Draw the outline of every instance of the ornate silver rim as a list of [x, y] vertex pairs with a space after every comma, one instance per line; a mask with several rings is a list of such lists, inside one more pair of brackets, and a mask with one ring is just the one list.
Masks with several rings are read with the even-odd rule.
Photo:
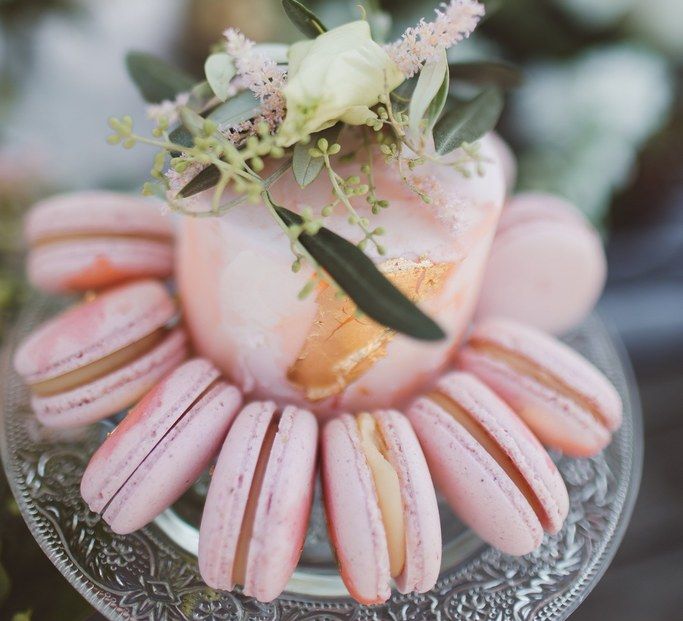
[[443, 571], [434, 590], [421, 596], [395, 593], [387, 604], [366, 608], [345, 597], [325, 598], [288, 594], [269, 604], [261, 604], [238, 593], [215, 592], [201, 582], [195, 558], [172, 541], [155, 524], [129, 536], [115, 536], [81, 501], [79, 491], [80, 475], [102, 432], [96, 427], [71, 433], [51, 433], [38, 426], [29, 410], [26, 391], [11, 367], [11, 354], [17, 341], [52, 310], [52, 303], [37, 297], [27, 306], [4, 351], [0, 368], [1, 378], [0, 448], [8, 479], [30, 531], [51, 560], [77, 590], [99, 611], [110, 619], [231, 620], [401, 621], [431, 619], [459, 621], [566, 619], [599, 580], [614, 555], [628, 523], [637, 493], [642, 462], [642, 421], [631, 369], [621, 346], [597, 317], [592, 317], [567, 340], [605, 372], [621, 393], [625, 406], [625, 421], [607, 451], [595, 458], [575, 461], [558, 456], [558, 464], [569, 488], [571, 509], [563, 531], [545, 540], [537, 552], [522, 558], [508, 557], [483, 545]]

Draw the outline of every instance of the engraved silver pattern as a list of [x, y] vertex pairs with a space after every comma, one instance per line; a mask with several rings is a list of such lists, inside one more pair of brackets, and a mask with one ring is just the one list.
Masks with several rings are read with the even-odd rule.
[[261, 604], [239, 593], [217, 592], [207, 587], [200, 578], [195, 557], [178, 546], [154, 525], [128, 536], [117, 536], [83, 504], [79, 492], [80, 477], [89, 457], [102, 439], [102, 426], [75, 432], [50, 432], [39, 426], [30, 412], [26, 390], [11, 368], [11, 351], [18, 340], [50, 312], [52, 303], [38, 297], [27, 307], [4, 352], [0, 368], [1, 386], [0, 446], [8, 478], [30, 530], [53, 563], [93, 606], [110, 619], [162, 620], [335, 621], [513, 621], [566, 619], [600, 578], [614, 554], [630, 516], [637, 491], [642, 458], [641, 416], [627, 362], [599, 319], [592, 317], [568, 339], [570, 343], [600, 367], [616, 385], [625, 403], [625, 422], [606, 452], [592, 459], [574, 460], [559, 457], [558, 464], [569, 489], [571, 506], [566, 524], [558, 535], [546, 538], [537, 552], [522, 558], [509, 557], [483, 545], [443, 570], [435, 589], [423, 595], [394, 593], [389, 603], [366, 608], [345, 597], [326, 598], [287, 593], [271, 604]]

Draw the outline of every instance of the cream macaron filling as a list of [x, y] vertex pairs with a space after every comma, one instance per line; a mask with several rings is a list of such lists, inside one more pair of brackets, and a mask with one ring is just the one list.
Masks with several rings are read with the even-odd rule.
[[525, 498], [542, 524], [547, 522], [547, 514], [538, 497], [525, 477], [508, 454], [504, 451], [496, 441], [478, 421], [470, 413], [451, 398], [439, 392], [433, 392], [427, 396], [458, 422], [490, 456], [502, 469]]
[[156, 234], [147, 232], [133, 233], [120, 233], [104, 231], [95, 231], [79, 232], [75, 231], [69, 233], [50, 235], [35, 238], [30, 245], [31, 249], [36, 249], [55, 244], [59, 244], [72, 241], [81, 242], [85, 241], [108, 240], [115, 239], [136, 241], [141, 240], [160, 243], [165, 243], [172, 244], [174, 238], [170, 235]]
[[361, 413], [356, 418], [361, 447], [372, 475], [378, 503], [386, 535], [391, 577], [395, 578], [401, 574], [405, 565], [406, 553], [406, 534], [403, 504], [398, 473], [387, 458], [388, 448], [377, 423], [373, 416], [368, 413]]
[[258, 504], [262, 489], [266, 472], [272, 449], [278, 429], [279, 416], [274, 416], [265, 434], [253, 476], [246, 506], [242, 521], [233, 567], [232, 577], [235, 584], [245, 585], [250, 542], [251, 543]]
[[564, 382], [552, 373], [546, 370], [531, 359], [517, 352], [512, 351], [498, 344], [474, 338], [469, 343], [469, 347], [478, 353], [494, 361], [505, 365], [520, 375], [530, 378], [546, 389], [551, 391], [573, 402], [588, 413], [599, 423], [608, 428], [612, 426], [596, 404]]
[[85, 385], [120, 369], [149, 353], [159, 344], [170, 331], [170, 328], [162, 327], [135, 342], [124, 347], [84, 366], [61, 375], [31, 384], [31, 390], [35, 395], [43, 397], [55, 395]]

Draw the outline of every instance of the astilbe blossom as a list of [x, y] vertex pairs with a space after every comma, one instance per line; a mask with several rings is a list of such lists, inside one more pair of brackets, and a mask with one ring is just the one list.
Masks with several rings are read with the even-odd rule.
[[[229, 28], [223, 33], [226, 40], [226, 51], [234, 58], [237, 75], [236, 81], [238, 87], [251, 90], [262, 103], [261, 116], [252, 123], [253, 127], [264, 121], [274, 131], [284, 119], [285, 113], [285, 100], [281, 90], [285, 87], [286, 71], [273, 60], [262, 54], [254, 51], [254, 43], [236, 28]], [[232, 128], [225, 128], [231, 133], [242, 133], [245, 128], [241, 126], [237, 132]]]
[[484, 6], [475, 0], [450, 0], [450, 2], [441, 4], [435, 12], [437, 16], [433, 22], [427, 22], [423, 19], [414, 27], [408, 28], [401, 39], [387, 46], [387, 52], [408, 79], [416, 74], [426, 62], [434, 57], [439, 50], [449, 48], [470, 35], [485, 12]]

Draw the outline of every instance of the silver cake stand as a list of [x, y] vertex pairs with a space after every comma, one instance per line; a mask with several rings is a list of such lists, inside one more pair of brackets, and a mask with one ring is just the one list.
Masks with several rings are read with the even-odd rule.
[[93, 606], [109, 619], [162, 620], [401, 621], [405, 620], [506, 621], [566, 619], [593, 588], [613, 558], [630, 517], [638, 488], [642, 458], [642, 421], [632, 376], [625, 353], [598, 318], [592, 317], [566, 340], [604, 371], [620, 391], [625, 407], [624, 424], [607, 450], [595, 458], [578, 460], [555, 456], [569, 490], [571, 506], [565, 526], [556, 536], [546, 538], [536, 553], [520, 558], [508, 557], [480, 543], [443, 505], [444, 564], [436, 589], [423, 595], [402, 595], [396, 592], [387, 604], [364, 608], [349, 598], [339, 578], [327, 543], [321, 506], [317, 499], [301, 563], [284, 596], [267, 605], [238, 593], [218, 592], [207, 587], [201, 580], [196, 562], [197, 528], [206, 484], [203, 480], [152, 525], [129, 536], [117, 536], [85, 506], [79, 495], [79, 482], [87, 461], [113, 423], [105, 423], [66, 433], [49, 431], [39, 425], [29, 410], [27, 392], [11, 367], [11, 355], [18, 340], [56, 309], [45, 298], [37, 298], [28, 303], [5, 349], [0, 365], [0, 446], [7, 476], [30, 531], [56, 567]]

